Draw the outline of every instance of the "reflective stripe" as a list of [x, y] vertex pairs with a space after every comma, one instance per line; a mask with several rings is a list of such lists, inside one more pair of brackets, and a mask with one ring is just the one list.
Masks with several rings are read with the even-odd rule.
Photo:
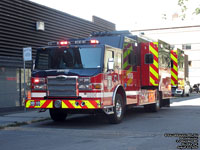
[[26, 108], [53, 108], [53, 100], [27, 100], [26, 103]]
[[175, 85], [175, 84], [173, 80], [171, 78], [171, 83], [174, 87]]
[[[113, 96], [113, 92], [104, 92], [100, 93], [94, 93], [92, 94], [96, 94], [97, 97], [90, 97], [86, 96], [89, 94], [89, 95], [93, 93], [79, 93], [79, 97], [80, 96], [83, 98], [99, 98], [108, 97], [112, 97]], [[138, 95], [139, 93], [139, 91], [126, 91], [126, 95]]]
[[128, 61], [127, 61], [123, 64], [123, 68], [126, 68], [128, 65]]
[[171, 85], [173, 86], [177, 86], [178, 84], [178, 69], [177, 64], [178, 66], [177, 62], [178, 64], [178, 59], [177, 50], [171, 50], [171, 56], [170, 54], [171, 59], [173, 62], [173, 68], [171, 68]]
[[32, 92], [31, 95], [31, 97], [45, 97], [46, 95], [46, 93], [38, 92]]
[[153, 65], [154, 64], [157, 69], [158, 67], [158, 61], [157, 63], [154, 59]]
[[[65, 108], [78, 109], [97, 109], [101, 107], [100, 102], [100, 100], [62, 100], [61, 103], [61, 108]], [[27, 100], [26, 103], [26, 108], [53, 108], [53, 100]]]
[[173, 69], [177, 72], [178, 70], [177, 66], [173, 65]]
[[64, 108], [69, 108], [68, 105], [63, 102], [62, 101], [61, 107]]
[[79, 104], [77, 107], [76, 102], [75, 100], [69, 100], [69, 104], [70, 102], [74, 108], [79, 108], [80, 109], [81, 108]]
[[75, 109], [96, 109], [100, 108], [100, 100], [63, 100], [62, 103], [62, 108]]
[[178, 78], [176, 74], [172, 71], [171, 70], [171, 74], [177, 81]]
[[[84, 101], [87, 107], [91, 109], [94, 109], [96, 107], [94, 106], [89, 102], [91, 101]], [[95, 102], [96, 102], [96, 101], [95, 100]]]
[[[156, 51], [150, 44], [150, 47], [149, 48], [151, 53], [158, 58], [158, 51]], [[154, 44], [155, 44], [155, 43], [154, 42]]]
[[108, 97], [112, 97], [113, 96], [113, 92], [100, 92], [102, 93], [98, 92], [100, 93], [79, 93], [79, 97], [80, 96], [83, 98], [99, 98]]
[[172, 54], [171, 55], [171, 59], [177, 63], [178, 62], [176, 57]]
[[159, 77], [157, 72], [150, 66], [150, 71], [158, 80], [158, 76]]
[[154, 86], [158, 86], [159, 74], [158, 70], [159, 71], [158, 67], [159, 69], [158, 58], [158, 42], [151, 42], [149, 45], [149, 50], [152, 55], [153, 53], [154, 58], [153, 60], [153, 64], [150, 64], [149, 67], [150, 74], [148, 75], [150, 76], [149, 79], [150, 85]]
[[139, 95], [140, 91], [126, 91], [126, 95], [128, 96], [135, 95]]
[[154, 81], [150, 76], [150, 83], [155, 86], [157, 86], [159, 85], [155, 83], [155, 79]]

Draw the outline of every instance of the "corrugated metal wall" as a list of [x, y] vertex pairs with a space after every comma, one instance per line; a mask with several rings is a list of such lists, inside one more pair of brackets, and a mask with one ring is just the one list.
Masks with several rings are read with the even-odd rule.
[[[55, 41], [64, 39], [69, 38], [75, 38], [84, 37], [88, 36], [91, 32], [96, 31], [111, 31], [110, 26], [106, 27], [107, 26], [100, 26], [91, 22], [54, 9], [49, 8], [45, 6], [40, 5], [27, 0], [0, 0], [0, 66], [11, 66], [22, 67], [22, 48], [29, 46], [33, 47], [33, 57], [35, 57], [35, 47], [45, 46], [50, 41]], [[45, 31], [36, 31], [36, 21], [44, 21], [45, 25]]]
[[115, 29], [116, 31], [116, 27], [114, 23], [108, 21], [103, 19], [96, 16], [92, 16], [92, 22], [96, 24], [97, 25], [107, 28], [114, 31]]

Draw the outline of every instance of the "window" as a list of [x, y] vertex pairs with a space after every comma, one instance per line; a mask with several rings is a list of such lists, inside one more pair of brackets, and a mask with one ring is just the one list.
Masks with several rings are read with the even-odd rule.
[[133, 51], [131, 51], [128, 57], [128, 63], [131, 65], [136, 65], [136, 56]]
[[122, 54], [121, 53], [117, 53], [117, 58], [115, 63], [116, 63], [117, 68], [121, 69], [122, 67]]
[[107, 73], [108, 65], [107, 67], [108, 63], [109, 58], [114, 58], [114, 52], [110, 50], [106, 50], [105, 52], [104, 63], [104, 68]]
[[192, 61], [188, 61], [188, 64], [191, 68], [192, 64]]
[[64, 48], [48, 48], [44, 50], [43, 49], [39, 49], [37, 54], [36, 61], [36, 69], [46, 70], [49, 69], [81, 69], [96, 68], [100, 68], [101, 66], [101, 57], [102, 49], [100, 48], [86, 48], [88, 47], [82, 48], [68, 48], [62, 47]]
[[145, 57], [145, 64], [153, 64], [153, 54], [146, 54]]
[[191, 44], [183, 44], [182, 47], [183, 50], [190, 50], [191, 48]]

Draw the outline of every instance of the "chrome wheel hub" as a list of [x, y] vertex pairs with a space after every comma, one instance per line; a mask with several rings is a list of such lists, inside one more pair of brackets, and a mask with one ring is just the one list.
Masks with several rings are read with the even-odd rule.
[[120, 118], [122, 114], [122, 105], [120, 101], [118, 100], [116, 103], [116, 114], [118, 118]]

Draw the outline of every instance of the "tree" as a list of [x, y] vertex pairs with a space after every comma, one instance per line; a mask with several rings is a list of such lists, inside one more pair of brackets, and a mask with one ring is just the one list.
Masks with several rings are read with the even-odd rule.
[[[191, 0], [178, 0], [178, 4], [181, 8], [182, 15], [181, 16], [182, 20], [184, 20], [186, 16], [186, 12], [188, 8], [186, 3]], [[193, 14], [197, 15], [200, 14], [200, 7], [199, 7], [195, 8], [195, 10], [193, 12]]]

